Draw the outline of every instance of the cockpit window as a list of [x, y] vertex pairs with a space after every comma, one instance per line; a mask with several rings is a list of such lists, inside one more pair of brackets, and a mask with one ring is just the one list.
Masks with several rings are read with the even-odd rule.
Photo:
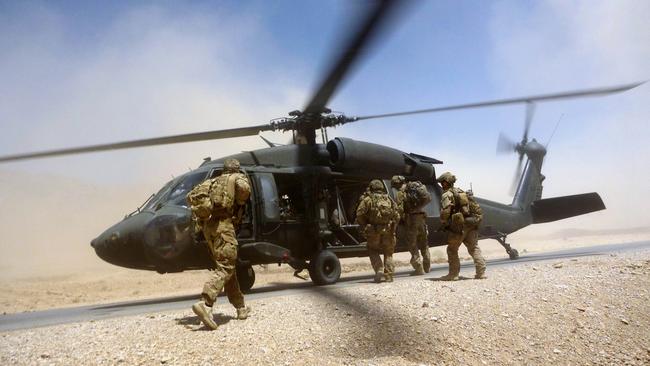
[[169, 190], [170, 186], [171, 186], [179, 180], [177, 178], [166, 183], [151, 199], [147, 201], [146, 205], [143, 208], [143, 210], [153, 210], [158, 203], [160, 203], [166, 194]]
[[181, 179], [172, 189], [167, 199], [168, 202], [179, 205], [186, 205], [186, 196], [192, 188], [204, 180], [207, 174], [206, 170], [190, 174]]

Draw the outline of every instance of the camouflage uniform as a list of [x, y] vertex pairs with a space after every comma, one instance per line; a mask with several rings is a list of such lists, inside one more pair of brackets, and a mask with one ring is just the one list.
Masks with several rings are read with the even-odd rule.
[[[358, 224], [362, 227], [367, 239], [367, 247], [371, 264], [375, 273], [375, 282], [381, 282], [382, 276], [388, 282], [392, 282], [394, 274], [394, 266], [392, 256], [394, 252], [396, 243], [395, 236], [396, 225], [399, 219], [399, 215], [397, 205], [386, 193], [382, 182], [378, 180], [373, 180], [369, 186], [370, 193], [363, 196], [356, 212], [356, 219]], [[377, 211], [381, 201], [385, 208], [382, 217], [378, 218]], [[384, 254], [384, 262], [380, 259], [380, 254]]]
[[[241, 218], [241, 209], [245, 206], [251, 191], [249, 179], [243, 174], [239, 172], [239, 162], [234, 159], [228, 159], [224, 164], [223, 174], [219, 177], [205, 181], [188, 194], [188, 202], [191, 193], [207, 187], [208, 192], [218, 178], [226, 179], [226, 184], [233, 184], [234, 192], [234, 201], [232, 207], [225, 213], [217, 214], [213, 212], [207, 220], [194, 219], [201, 227], [211, 253], [215, 266], [210, 278], [204, 285], [202, 293], [203, 301], [193, 305], [193, 310], [201, 319], [205, 325], [213, 329], [218, 328], [211, 315], [211, 307], [216, 301], [218, 295], [223, 289], [227, 296], [229, 301], [237, 310], [237, 317], [242, 320], [247, 317], [250, 309], [245, 307], [244, 298], [239, 286], [235, 269], [237, 257], [238, 243], [236, 239], [236, 228]], [[198, 202], [191, 202], [193, 213], [200, 210]]]
[[396, 197], [400, 213], [401, 221], [405, 224], [406, 230], [406, 238], [411, 258], [410, 262], [414, 269], [416, 275], [422, 275], [429, 272], [430, 268], [430, 256], [428, 242], [428, 231], [426, 223], [426, 213], [421, 208], [407, 208], [405, 204], [406, 198], [406, 183], [403, 176], [394, 176], [391, 181], [392, 187], [398, 189]]
[[[443, 230], [447, 232], [447, 251], [449, 266], [449, 273], [442, 279], [453, 280], [457, 280], [460, 272], [460, 262], [458, 252], [460, 246], [463, 242], [467, 248], [468, 252], [474, 261], [476, 271], [475, 278], [480, 279], [485, 278], [486, 265], [478, 243], [478, 228], [482, 218], [482, 211], [477, 202], [470, 198], [463, 209], [459, 201], [460, 194], [465, 192], [452, 186], [456, 179], [451, 173], [445, 172], [438, 178], [438, 182], [445, 182], [449, 184], [443, 193], [441, 199], [441, 212], [440, 217]], [[460, 213], [464, 216], [462, 227], [454, 228], [452, 215], [456, 213]]]

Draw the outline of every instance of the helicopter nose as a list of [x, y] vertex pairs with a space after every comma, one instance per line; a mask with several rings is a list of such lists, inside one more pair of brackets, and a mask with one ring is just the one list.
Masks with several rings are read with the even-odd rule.
[[90, 244], [100, 258], [109, 263], [130, 268], [147, 268], [147, 262], [143, 255], [142, 240], [142, 229], [146, 224], [151, 219], [152, 215], [147, 213], [141, 213], [128, 217], [105, 231], [96, 238], [91, 241]]

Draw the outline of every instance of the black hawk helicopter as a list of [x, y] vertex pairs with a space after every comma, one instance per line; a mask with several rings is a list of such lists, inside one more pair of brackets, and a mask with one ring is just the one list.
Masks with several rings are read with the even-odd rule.
[[[534, 139], [528, 139], [535, 103], [562, 99], [604, 95], [629, 90], [642, 83], [620, 86], [474, 103], [401, 112], [353, 117], [331, 112], [326, 105], [350, 70], [396, 11], [398, 1], [381, 1], [372, 7], [327, 71], [312, 97], [303, 109], [290, 112], [287, 117], [254, 126], [245, 127], [0, 157], [0, 162], [121, 149], [256, 135], [265, 131], [292, 131], [294, 144], [282, 145], [270, 144], [268, 148], [244, 152], [214, 160], [206, 159], [198, 168], [171, 180], [134, 212], [92, 240], [91, 244], [99, 257], [112, 264], [135, 269], [153, 270], [163, 273], [212, 267], [207, 247], [193, 236], [186, 195], [197, 183], [220, 174], [225, 158], [236, 158], [242, 163], [242, 170], [252, 181], [252, 193], [238, 236], [240, 245], [237, 274], [243, 290], [251, 289], [255, 279], [253, 264], [287, 263], [299, 272], [307, 268], [314, 283], [320, 285], [335, 283], [341, 275], [340, 258], [366, 256], [367, 250], [354, 216], [356, 205], [371, 179], [382, 178], [391, 196], [390, 179], [393, 175], [403, 175], [408, 179], [424, 182], [434, 199], [425, 208], [429, 230], [429, 246], [445, 245], [444, 235], [438, 232], [441, 188], [435, 181], [437, 159], [376, 144], [338, 137], [328, 141], [327, 128], [364, 120], [512, 104], [526, 104], [525, 128], [521, 142], [515, 143], [500, 137], [498, 150], [518, 153], [517, 184], [513, 202], [505, 204], [477, 198], [484, 212], [484, 219], [480, 229], [480, 239], [494, 239], [503, 245], [512, 260], [519, 255], [506, 241], [507, 235], [531, 224], [550, 222], [605, 209], [603, 202], [597, 192], [552, 198], [542, 198], [542, 184], [545, 178], [541, 171], [547, 148]], [[396, 252], [408, 251], [405, 241], [399, 234]], [[322, 142], [317, 144], [317, 131], [321, 132]]]

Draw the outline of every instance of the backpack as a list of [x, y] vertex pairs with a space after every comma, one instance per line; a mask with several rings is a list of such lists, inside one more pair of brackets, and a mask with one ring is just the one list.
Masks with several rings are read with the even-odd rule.
[[187, 202], [189, 203], [192, 213], [193, 218], [198, 222], [207, 220], [211, 217], [212, 211], [212, 202], [210, 198], [210, 188], [213, 182], [213, 179], [209, 179], [195, 186], [187, 195]]
[[394, 219], [396, 215], [396, 212], [393, 201], [391, 199], [387, 194], [379, 194], [375, 193], [370, 195], [370, 205], [368, 213], [368, 218], [369, 222], [375, 225], [382, 225], [390, 223], [390, 221]]
[[452, 188], [452, 192], [454, 196], [454, 212], [460, 212], [464, 217], [468, 217], [471, 213], [470, 206], [470, 199], [467, 193], [457, 188]]
[[413, 181], [406, 184], [405, 193], [405, 209], [412, 210], [421, 208], [427, 204], [431, 201], [431, 196], [427, 189], [425, 185], [418, 181]]
[[237, 174], [222, 174], [213, 180], [213, 182], [210, 188], [210, 199], [212, 206], [212, 215], [217, 218], [224, 218], [232, 216], [233, 207], [235, 206], [235, 183], [238, 176]]

